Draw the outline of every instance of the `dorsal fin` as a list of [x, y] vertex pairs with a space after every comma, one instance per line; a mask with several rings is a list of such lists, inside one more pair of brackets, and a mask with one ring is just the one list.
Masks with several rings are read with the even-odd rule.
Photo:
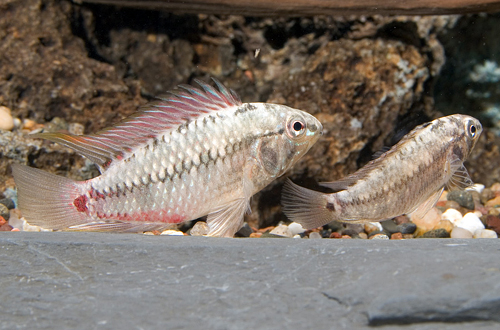
[[218, 80], [212, 78], [217, 88], [195, 78], [195, 81], [202, 89], [187, 85], [179, 85], [179, 89], [169, 92], [167, 96], [163, 97], [143, 107], [140, 111], [111, 127], [90, 135], [80, 136], [62, 133], [45, 133], [33, 134], [34, 137], [46, 139], [66, 146], [80, 153], [101, 167], [101, 169], [109, 166], [113, 160], [118, 159], [124, 154], [154, 138], [163, 132], [177, 127], [188, 120], [193, 120], [202, 114], [220, 110], [235, 106], [240, 106], [242, 102], [236, 93], [222, 85]]

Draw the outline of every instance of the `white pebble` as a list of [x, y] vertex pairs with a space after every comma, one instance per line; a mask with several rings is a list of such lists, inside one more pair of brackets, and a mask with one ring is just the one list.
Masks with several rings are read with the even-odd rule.
[[472, 190], [473, 191], [478, 191], [476, 192], [480, 193], [484, 190], [485, 186], [483, 184], [477, 183], [472, 186], [466, 189], [470, 191]]
[[284, 225], [280, 225], [276, 227], [269, 233], [275, 235], [287, 237], [293, 237], [293, 235], [288, 226]]
[[182, 231], [174, 230], [167, 230], [163, 231], [160, 235], [175, 236], [182, 236], [184, 235]]
[[454, 227], [451, 232], [450, 235], [451, 238], [472, 238], [473, 236], [471, 232], [466, 229], [458, 227]]
[[318, 232], [312, 232], [309, 234], [309, 238], [312, 239], [319, 239], [323, 238], [321, 236]]
[[447, 220], [454, 224], [463, 217], [461, 213], [458, 210], [450, 208], [451, 209], [447, 209], [441, 216], [442, 221], [443, 220]]
[[296, 235], [302, 233], [306, 231], [302, 226], [302, 225], [296, 222], [293, 222], [289, 224], [288, 227], [292, 234], [292, 235]]
[[383, 228], [380, 222], [370, 222], [370, 224], [378, 228], [379, 231], [382, 231], [383, 229]]
[[14, 127], [14, 120], [11, 114], [11, 110], [8, 108], [4, 106], [0, 106], [0, 129], [7, 130], [12, 130]]
[[471, 212], [469, 212], [463, 216], [463, 218], [456, 221], [455, 226], [458, 227], [465, 229], [472, 233], [479, 229], [483, 229], [485, 228], [483, 224], [477, 215]]
[[294, 238], [299, 238], [300, 240], [301, 236], [298, 234], [297, 234], [292, 237]]
[[486, 229], [478, 229], [474, 234], [474, 238], [498, 238], [498, 236], [496, 232], [492, 230]]

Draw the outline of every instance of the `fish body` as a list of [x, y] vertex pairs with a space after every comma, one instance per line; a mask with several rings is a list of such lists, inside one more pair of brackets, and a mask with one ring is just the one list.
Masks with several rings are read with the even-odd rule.
[[356, 172], [339, 181], [320, 184], [336, 191], [329, 194], [310, 190], [294, 184], [289, 180], [285, 184], [282, 197], [283, 211], [292, 220], [300, 223], [307, 229], [319, 227], [335, 220], [345, 222], [380, 221], [404, 214], [410, 214], [422, 217], [438, 200], [445, 186], [451, 189], [464, 188], [473, 184], [463, 163], [475, 145], [482, 131], [482, 127], [479, 121], [472, 117], [458, 114], [440, 118], [417, 127], [389, 150]]
[[143, 111], [113, 127], [89, 136], [76, 136], [59, 133], [41, 133], [36, 136], [61, 143], [80, 152], [99, 166], [103, 174], [90, 180], [77, 182], [21, 165], [13, 165], [13, 173], [18, 189], [20, 209], [28, 222], [45, 228], [60, 229], [124, 231], [141, 231], [167, 228], [172, 225], [208, 215], [209, 235], [232, 237], [242, 224], [244, 213], [248, 210], [250, 197], [288, 170], [318, 139], [322, 130], [322, 124], [308, 113], [282, 105], [262, 103], [242, 103], [233, 91], [229, 90], [216, 81], [217, 88], [197, 80], [202, 89], [183, 85], [168, 97], [146, 107]]

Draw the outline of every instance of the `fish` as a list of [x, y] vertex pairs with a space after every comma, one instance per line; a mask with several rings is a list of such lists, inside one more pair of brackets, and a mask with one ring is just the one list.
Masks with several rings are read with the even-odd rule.
[[113, 126], [93, 134], [80, 136], [57, 132], [44, 132], [33, 135], [70, 147], [96, 164], [101, 172], [100, 176], [84, 181], [76, 181], [21, 164], [13, 164], [12, 169], [18, 192], [19, 208], [28, 223], [49, 229], [59, 230], [135, 232], [166, 229], [176, 224], [206, 216], [209, 229], [208, 236], [233, 237], [242, 225], [252, 196], [288, 170], [306, 153], [322, 134], [322, 125], [315, 117], [306, 112], [283, 105], [267, 103], [243, 103], [235, 92], [214, 79], [215, 87], [200, 80], [195, 80], [199, 87], [180, 85], [166, 96], [149, 104], [132, 116]]
[[332, 189], [333, 193], [324, 193], [308, 189], [295, 184], [289, 180], [285, 182], [282, 192], [283, 213], [291, 220], [300, 223], [305, 229], [313, 229], [327, 224], [334, 220], [346, 223], [376, 222], [393, 218], [405, 214], [422, 218], [437, 202], [445, 187], [451, 190], [462, 189], [474, 185], [463, 163], [472, 151], [482, 132], [481, 123], [476, 119], [466, 115], [457, 114], [439, 118], [416, 127], [391, 148], [353, 174], [334, 182], [324, 182], [319, 185]]

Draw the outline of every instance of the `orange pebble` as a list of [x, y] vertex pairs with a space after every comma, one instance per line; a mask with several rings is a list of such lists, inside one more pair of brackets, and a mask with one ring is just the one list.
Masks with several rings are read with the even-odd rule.
[[8, 222], [1, 216], [0, 217], [0, 226], [4, 225], [4, 224]]
[[395, 233], [394, 232], [391, 236], [391, 239], [403, 239], [403, 234], [399, 232]]

